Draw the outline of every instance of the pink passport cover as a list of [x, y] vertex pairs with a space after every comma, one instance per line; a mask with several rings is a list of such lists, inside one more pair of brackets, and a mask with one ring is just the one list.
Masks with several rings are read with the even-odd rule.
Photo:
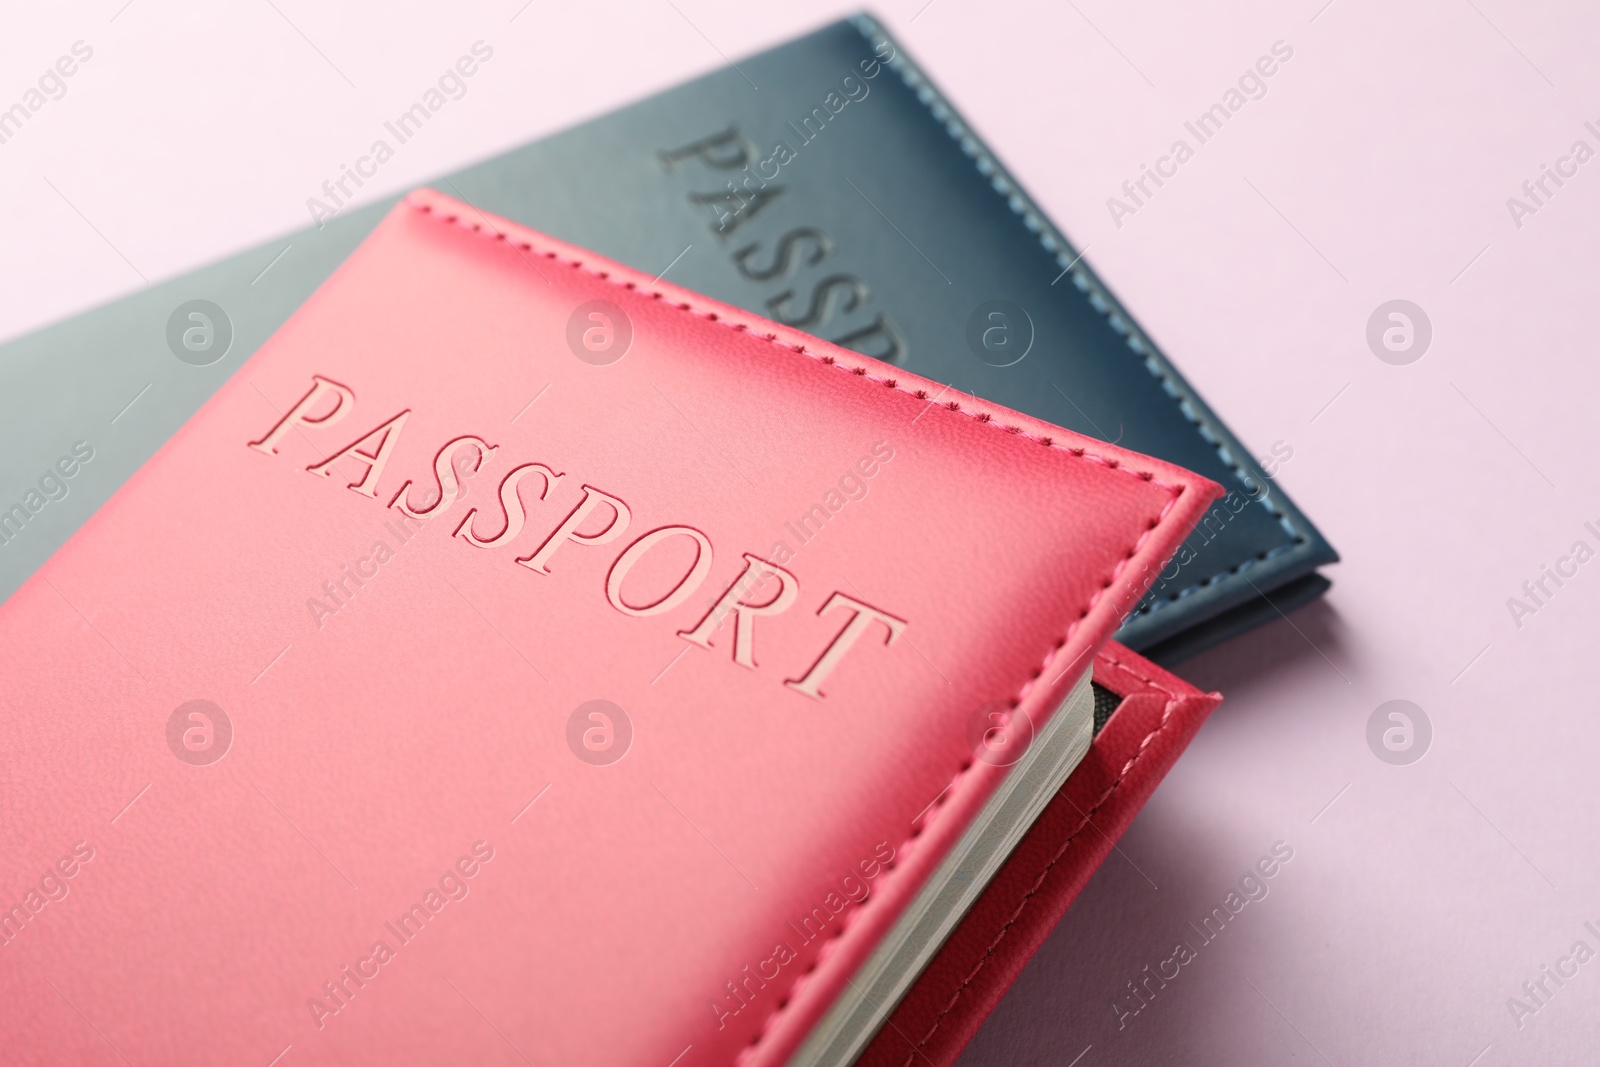
[[7, 830], [0, 888], [0, 1061], [8, 1063], [556, 1064], [780, 1064], [796, 1048], [1006, 772], [972, 755], [985, 710], [1019, 710], [1041, 725], [1218, 489], [1195, 475], [985, 404], [422, 191], [397, 208], [339, 271], [0, 612], [1, 794]]
[[917, 979], [856, 1062], [856, 1067], [947, 1067], [954, 1062], [1023, 970], [1222, 697], [1205, 693], [1114, 642], [1107, 642], [1094, 656], [1093, 681], [1122, 698], [1087, 753]]

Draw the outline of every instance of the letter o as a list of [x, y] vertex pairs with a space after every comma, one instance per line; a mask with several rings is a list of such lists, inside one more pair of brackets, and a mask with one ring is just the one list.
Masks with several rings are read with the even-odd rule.
[[[608, 574], [606, 592], [609, 603], [623, 614], [636, 617], [652, 616], [670, 611], [688, 599], [709, 574], [712, 564], [712, 544], [704, 533], [686, 526], [666, 526], [649, 532], [637, 539], [620, 555]], [[654, 603], [640, 607], [629, 606], [622, 598], [621, 587], [629, 572], [649, 550], [662, 541], [677, 535], [689, 536], [697, 543], [697, 556], [690, 570], [671, 591]]]

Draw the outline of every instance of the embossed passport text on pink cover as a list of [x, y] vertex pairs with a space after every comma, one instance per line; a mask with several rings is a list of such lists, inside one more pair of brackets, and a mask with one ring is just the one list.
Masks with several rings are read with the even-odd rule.
[[1042, 724], [1217, 490], [1194, 475], [992, 406], [686, 292], [424, 191], [403, 203], [298, 314], [0, 612], [0, 797], [7, 831], [0, 880], [0, 1061], [19, 1064], [696, 1064], [782, 1063], [828, 1007], [1006, 772], [971, 755], [983, 708], [1018, 708]]

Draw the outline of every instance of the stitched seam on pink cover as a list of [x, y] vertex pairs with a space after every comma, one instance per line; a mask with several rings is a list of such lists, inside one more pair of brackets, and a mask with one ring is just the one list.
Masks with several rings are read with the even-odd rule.
[[946, 1017], [1016, 923], [1043, 885], [1050, 873], [1082, 831], [1088, 826], [1093, 817], [1109, 800], [1158, 734], [1169, 727], [1173, 710], [1182, 697], [1109, 655], [1103, 655], [1106, 661], [1123, 670], [1168, 697], [1160, 722], [1142, 740], [1137, 750], [1051, 858], [1040, 870], [1035, 881], [978, 962], [973, 966], [929, 1028], [908, 1056], [903, 1067], [909, 1067], [932, 1039]]
[[[703, 311], [686, 302], [668, 303], [666, 294], [656, 290], [645, 290], [634, 282], [618, 280], [605, 271], [593, 269], [580, 260], [566, 259], [554, 252], [537, 249], [531, 242], [516, 242], [512, 246], [578, 270], [615, 286], [648, 295], [684, 312], [750, 336], [853, 375], [865, 378], [919, 399], [929, 400], [926, 391], [905, 389], [895, 379], [877, 376], [864, 369], [842, 365], [834, 357], [813, 353], [804, 345], [791, 345], [778, 340], [775, 334], [754, 333], [746, 323], [732, 321], [715, 312]], [[1172, 485], [1155, 477], [1154, 473], [1126, 466], [1120, 460], [1103, 457], [1080, 447], [1056, 444], [1051, 438], [1028, 433], [1015, 426], [994, 424], [991, 413], [965, 410], [956, 400], [940, 406], [1012, 435], [1018, 436], [1125, 473], [1160, 487], [1176, 497], [1184, 492], [1185, 487]], [[512, 243], [505, 233], [487, 228], [480, 223], [467, 223], [458, 216], [436, 212], [433, 205], [407, 200], [412, 209], [490, 240]]]
[[[993, 428], [1043, 444], [1154, 484], [1171, 494], [1164, 505], [1113, 568], [1105, 582], [1089, 597], [1087, 604], [1068, 627], [1064, 636], [1050, 648], [1037, 670], [1020, 687], [1011, 701], [1013, 707], [1022, 702], [1087, 616], [1155, 530], [1160, 527], [1185, 490], [1185, 486], [1174, 486], [1155, 478], [1153, 473], [1126, 467], [1120, 461], [1097, 456], [1086, 449], [1055, 444], [1051, 438], [1026, 433], [1018, 427], [997, 425]], [[804, 973], [796, 977], [785, 995], [756, 1029], [755, 1035], [735, 1060], [744, 1064], [803, 988], [813, 972], [823, 965], [836, 944], [872, 905], [873, 897], [843, 916], [839, 925]], [[866, 369], [843, 366], [831, 356], [819, 356], [802, 346], [777, 341], [776, 335], [752, 333], [747, 324], [730, 321], [716, 313], [698, 310], [687, 302], [668, 303], [668, 306], [735, 330], [859, 377], [863, 377], [924, 400], [927, 393], [902, 388], [896, 380], [872, 375]], [[531, 242], [517, 242], [512, 246], [584, 272], [607, 283], [666, 301], [666, 293], [641, 290], [637, 283], [617, 280], [606, 272], [587, 267], [582, 261], [565, 258], [552, 251], [537, 250]], [[463, 221], [459, 215], [436, 212], [432, 205], [408, 199], [407, 204], [414, 210], [489, 240], [511, 243], [506, 233]], [[969, 758], [930, 804], [922, 828], [913, 829], [895, 850], [898, 854], [935, 822], [952, 791], [973, 765]], [[993, 425], [991, 414], [964, 411], [957, 402], [942, 405], [949, 411], [964, 414], [983, 424]], [[1166, 721], [1165, 715], [1161, 726], [1148, 737], [1118, 776], [1118, 783]]]
[[[845, 914], [835, 932], [818, 950], [817, 955], [805, 972], [797, 977], [788, 990], [758, 1029], [755, 1036], [737, 1058], [736, 1063], [746, 1063], [763, 1037], [776, 1023], [788, 1006], [798, 995], [813, 972], [824, 964], [836, 944], [874, 903], [872, 897], [853, 910]], [[1083, 618], [1089, 614], [1105, 591], [1112, 586], [1123, 569], [1176, 502], [1175, 495], [1163, 508], [1159, 518], [1145, 530], [1113, 569], [1105, 583], [1091, 595], [1086, 606], [1068, 627], [1064, 636], [1052, 646], [1033, 675], [1023, 683], [1011, 701], [1013, 708], [1022, 702], [1057, 655], [1071, 639]], [[896, 849], [897, 854], [909, 845], [938, 818], [950, 794], [973, 765], [969, 758], [930, 804], [923, 828], [912, 830]], [[1119, 774], [1118, 783], [1142, 752], [1161, 726], [1140, 745], [1140, 752], [1134, 755]]]

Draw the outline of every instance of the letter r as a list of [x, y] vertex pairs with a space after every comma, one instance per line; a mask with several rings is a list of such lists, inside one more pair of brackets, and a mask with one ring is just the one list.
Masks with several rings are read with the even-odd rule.
[[[753, 620], [756, 615], [770, 616], [782, 613], [792, 606], [799, 592], [797, 579], [789, 572], [756, 556], [745, 553], [746, 568], [728, 588], [708, 613], [692, 631], [681, 631], [679, 635], [692, 643], [709, 650], [711, 646], [711, 636], [730, 612], [736, 616], [733, 658], [740, 665], [750, 669], [756, 668], [753, 656]], [[763, 604], [751, 604], [744, 599], [752, 590], [765, 584], [768, 578], [777, 578], [780, 589], [771, 600]]]

